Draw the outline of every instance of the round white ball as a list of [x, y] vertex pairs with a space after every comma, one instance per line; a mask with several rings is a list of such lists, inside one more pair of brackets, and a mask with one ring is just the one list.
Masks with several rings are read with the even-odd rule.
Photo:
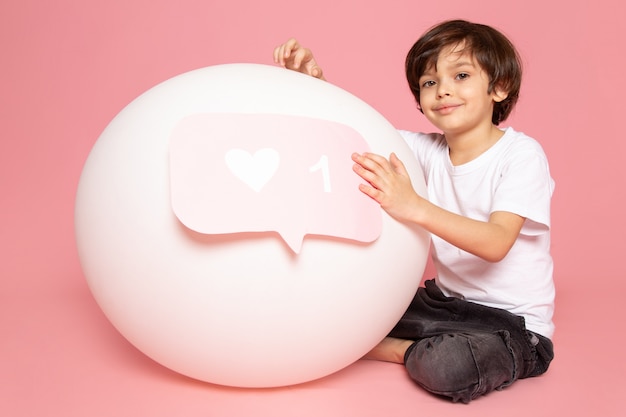
[[416, 191], [425, 196], [424, 176], [399, 134], [380, 114], [359, 99], [332, 84], [277, 67], [254, 64], [230, 64], [204, 68], [179, 75], [152, 88], [124, 108], [106, 128], [89, 154], [80, 179], [75, 205], [75, 229], [80, 261], [91, 291], [108, 319], [134, 346], [162, 365], [193, 378], [222, 385], [245, 387], [269, 387], [290, 385], [323, 377], [348, 366], [370, 350], [390, 331], [407, 307], [418, 286], [425, 266], [429, 247], [429, 235], [420, 228], [398, 222], [382, 211], [382, 233], [372, 244], [313, 236], [305, 236], [300, 253], [291, 252], [276, 233], [201, 234], [184, 227], [172, 211], [168, 159], [170, 135], [177, 124], [188, 115], [204, 113], [278, 114], [309, 117], [341, 123], [358, 130], [374, 153], [385, 155], [395, 151], [408, 168]]

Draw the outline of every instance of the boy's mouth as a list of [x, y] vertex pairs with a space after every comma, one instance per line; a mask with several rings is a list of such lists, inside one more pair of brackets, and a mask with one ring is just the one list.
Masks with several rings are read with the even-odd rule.
[[433, 111], [437, 112], [441, 114], [447, 114], [452, 112], [456, 109], [462, 105], [458, 104], [454, 104], [448, 103], [446, 104], [442, 104], [437, 106], [433, 108]]

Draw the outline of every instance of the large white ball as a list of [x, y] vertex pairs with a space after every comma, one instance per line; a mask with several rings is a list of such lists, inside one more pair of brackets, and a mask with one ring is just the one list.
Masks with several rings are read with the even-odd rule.
[[[360, 359], [390, 331], [407, 307], [420, 282], [428, 254], [429, 236], [424, 230], [395, 221], [356, 188], [361, 180], [351, 170], [350, 152], [367, 150], [387, 156], [395, 151], [407, 167], [417, 192], [426, 195], [422, 172], [396, 130], [366, 103], [332, 84], [277, 67], [254, 64], [230, 64], [204, 68], [179, 75], [152, 88], [124, 108], [106, 128], [92, 149], [80, 178], [75, 207], [75, 229], [80, 260], [91, 291], [108, 319], [133, 345], [160, 364], [192, 378], [223, 385], [243, 387], [271, 387], [301, 383], [329, 375]], [[241, 162], [239, 169], [228, 164]]]

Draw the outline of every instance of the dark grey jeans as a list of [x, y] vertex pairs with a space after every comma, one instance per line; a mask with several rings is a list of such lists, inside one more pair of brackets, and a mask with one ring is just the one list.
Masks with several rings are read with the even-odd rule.
[[485, 306], [444, 295], [433, 280], [429, 280], [418, 291], [407, 311], [388, 336], [417, 341], [407, 350], [404, 361], [408, 372], [412, 379], [429, 392], [466, 403], [496, 389], [502, 389], [519, 379], [537, 376], [545, 372], [554, 356], [552, 342], [547, 338], [526, 330], [523, 318], [504, 310]]

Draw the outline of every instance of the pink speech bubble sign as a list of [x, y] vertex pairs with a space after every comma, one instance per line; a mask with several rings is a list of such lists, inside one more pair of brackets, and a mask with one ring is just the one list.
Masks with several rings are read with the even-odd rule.
[[305, 117], [271, 114], [222, 114], [208, 113], [193, 115], [181, 120], [174, 130], [170, 139], [170, 163], [171, 201], [174, 214], [187, 227], [202, 234], [222, 234], [276, 231], [295, 253], [299, 253], [305, 235], [312, 234], [336, 237], [367, 243], [372, 242], [380, 236], [382, 225], [381, 208], [357, 189], [361, 180], [352, 170], [351, 153], [368, 151], [367, 144], [361, 135], [351, 127], [340, 123]]

